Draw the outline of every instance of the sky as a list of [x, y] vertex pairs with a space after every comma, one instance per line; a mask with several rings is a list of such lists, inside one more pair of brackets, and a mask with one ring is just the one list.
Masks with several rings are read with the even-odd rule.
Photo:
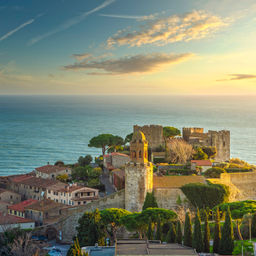
[[0, 0], [0, 94], [61, 94], [65, 95], [86, 94], [100, 95], [105, 94], [129, 94], [133, 95], [156, 94], [165, 94], [256, 95], [256, 4], [255, 0], [103, 0]]

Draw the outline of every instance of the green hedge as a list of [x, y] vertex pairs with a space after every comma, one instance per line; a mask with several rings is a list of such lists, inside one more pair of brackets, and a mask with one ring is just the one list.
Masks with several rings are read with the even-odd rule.
[[243, 168], [227, 168], [225, 169], [227, 173], [231, 173], [244, 172], [252, 172], [253, 170], [251, 168], [247, 167]]
[[207, 178], [220, 178], [221, 173], [225, 173], [226, 172], [225, 169], [217, 167], [213, 167], [208, 169], [204, 172], [204, 176]]
[[196, 207], [200, 208], [205, 208], [209, 207], [211, 209], [217, 205], [222, 203], [227, 202], [229, 195], [229, 190], [227, 186], [220, 184], [213, 184], [191, 183], [185, 185], [181, 187], [182, 192], [183, 192], [191, 203]]
[[167, 170], [167, 175], [186, 175], [186, 176], [188, 175], [197, 174], [196, 170], [186, 169], [169, 169], [171, 170]]

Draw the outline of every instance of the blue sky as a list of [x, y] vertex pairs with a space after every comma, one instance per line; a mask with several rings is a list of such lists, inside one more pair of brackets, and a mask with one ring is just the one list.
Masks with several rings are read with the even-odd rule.
[[255, 48], [256, 2], [251, 0], [238, 1], [234, 0], [199, 1], [187, 0], [98, 0], [19, 0], [0, 0], [0, 94], [155, 94], [185, 94], [252, 94], [256, 93]]

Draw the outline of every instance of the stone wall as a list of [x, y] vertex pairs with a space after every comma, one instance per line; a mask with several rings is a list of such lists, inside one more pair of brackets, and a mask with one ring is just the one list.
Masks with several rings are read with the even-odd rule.
[[148, 142], [149, 147], [154, 150], [155, 149], [160, 146], [163, 146], [163, 148], [165, 144], [163, 134], [163, 127], [159, 125], [149, 125], [141, 126], [135, 125], [134, 128], [134, 133], [139, 131], [143, 132]]

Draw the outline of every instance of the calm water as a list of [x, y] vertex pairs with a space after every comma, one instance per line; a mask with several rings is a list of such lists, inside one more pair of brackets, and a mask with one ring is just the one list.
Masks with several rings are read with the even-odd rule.
[[48, 162], [53, 163], [57, 160], [63, 160], [66, 164], [76, 161], [80, 155], [90, 154], [94, 156], [101, 152], [97, 149], [87, 147], [90, 138], [100, 133], [110, 133], [123, 136], [131, 132], [134, 124], [157, 124], [173, 126], [180, 128], [184, 126], [196, 126], [214, 130], [227, 129], [231, 130], [231, 157], [239, 157], [251, 163], [256, 163], [256, 97], [192, 96], [53, 96], [0, 96], [0, 175], [4, 175], [27, 172]]

